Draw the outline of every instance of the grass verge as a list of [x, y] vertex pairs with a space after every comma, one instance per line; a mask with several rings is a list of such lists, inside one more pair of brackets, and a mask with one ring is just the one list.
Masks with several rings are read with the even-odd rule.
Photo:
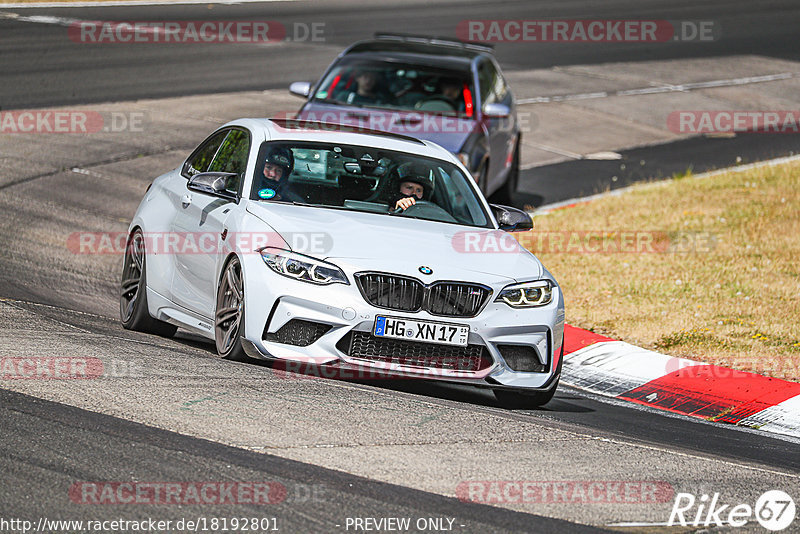
[[664, 353], [800, 382], [800, 162], [700, 178], [693, 177], [642, 186], [620, 196], [607, 197], [535, 218], [535, 231], [520, 236], [520, 241], [537, 255], [560, 282], [565, 295], [568, 323]]

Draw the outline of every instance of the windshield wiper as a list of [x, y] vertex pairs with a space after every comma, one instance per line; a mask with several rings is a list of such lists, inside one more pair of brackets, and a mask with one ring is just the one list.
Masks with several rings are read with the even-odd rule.
[[321, 103], [334, 105], [339, 106], [345, 106], [362, 108], [365, 107], [361, 104], [343, 102], [343, 101], [331, 99], [324, 99], [314, 98], [311, 102], [317, 102]]
[[365, 209], [361, 209], [345, 206], [334, 205], [305, 203], [294, 202], [295, 205], [301, 205], [305, 206], [316, 207], [339, 210], [356, 212], [361, 213], [365, 213], [382, 214], [385, 212], [380, 212], [372, 210]]
[[[293, 205], [323, 208], [372, 214], [380, 215], [401, 216], [407, 218], [431, 222], [435, 222], [481, 228], [487, 228], [484, 226], [472, 224], [456, 220], [452, 221], [434, 219], [411, 215], [406, 215], [405, 210], [400, 212], [389, 211], [387, 212], [380, 212], [376, 211], [359, 209], [345, 206], [330, 205], [315, 203], [308, 203], [295, 201], [291, 201]], [[280, 202], [284, 201], [276, 201]]]

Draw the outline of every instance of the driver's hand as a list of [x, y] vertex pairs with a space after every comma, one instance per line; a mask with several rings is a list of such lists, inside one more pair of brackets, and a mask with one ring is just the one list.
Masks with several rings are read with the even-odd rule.
[[416, 203], [416, 199], [413, 197], [407, 197], [397, 201], [395, 206], [395, 210], [402, 209], [400, 210], [405, 210]]

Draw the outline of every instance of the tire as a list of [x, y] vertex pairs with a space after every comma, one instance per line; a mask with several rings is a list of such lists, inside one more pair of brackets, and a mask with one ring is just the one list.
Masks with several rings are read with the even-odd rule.
[[514, 152], [512, 158], [512, 163], [505, 182], [495, 194], [496, 199], [498, 203], [511, 206], [518, 186], [519, 176], [520, 154], [520, 139], [518, 138], [516, 142]]
[[517, 390], [497, 389], [493, 390], [496, 399], [502, 407], [510, 409], [527, 409], [541, 407], [551, 401], [555, 394], [559, 383], [563, 361], [564, 354], [562, 342], [561, 354], [553, 382], [548, 390], [542, 391], [535, 391], [528, 393]]
[[236, 361], [246, 361], [248, 358], [243, 349], [241, 339], [241, 333], [245, 318], [244, 299], [244, 290], [243, 279], [240, 260], [233, 255], [228, 261], [223, 269], [217, 290], [214, 327], [217, 353], [224, 359]]
[[129, 237], [126, 246], [120, 285], [120, 318], [123, 328], [130, 330], [153, 334], [165, 337], [172, 337], [177, 330], [177, 326], [155, 319], [149, 314], [147, 301], [146, 284], [146, 259], [144, 237], [140, 229], [136, 229]]

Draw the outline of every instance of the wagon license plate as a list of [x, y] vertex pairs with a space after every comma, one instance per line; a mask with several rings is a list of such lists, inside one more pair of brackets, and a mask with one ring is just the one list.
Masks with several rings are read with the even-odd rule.
[[436, 343], [449, 345], [466, 346], [468, 338], [469, 329], [468, 325], [411, 320], [404, 318], [377, 316], [373, 331], [373, 336], [403, 339], [410, 341]]

